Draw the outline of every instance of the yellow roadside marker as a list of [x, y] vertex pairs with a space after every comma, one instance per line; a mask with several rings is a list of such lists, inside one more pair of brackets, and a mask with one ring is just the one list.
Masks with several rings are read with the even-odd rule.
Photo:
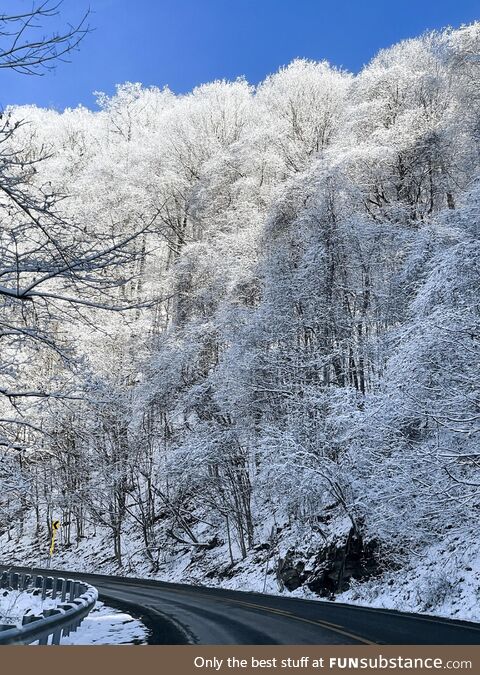
[[55, 545], [55, 539], [58, 531], [60, 527], [60, 522], [59, 520], [55, 520], [53, 521], [52, 522], [52, 535], [50, 549], [50, 557], [52, 557], [54, 551]]

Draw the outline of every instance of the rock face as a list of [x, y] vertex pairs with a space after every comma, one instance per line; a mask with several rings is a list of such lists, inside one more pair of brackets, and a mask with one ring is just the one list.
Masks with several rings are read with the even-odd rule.
[[277, 570], [277, 578], [281, 587], [285, 587], [287, 590], [292, 591], [296, 589], [302, 585], [306, 579], [305, 568], [305, 564], [302, 560], [294, 561], [295, 553], [291, 548], [287, 553], [284, 559], [279, 558]]
[[334, 594], [348, 589], [351, 578], [358, 579], [367, 578], [378, 572], [378, 562], [375, 556], [377, 542], [373, 540], [365, 544], [362, 539], [352, 528], [345, 541], [332, 543], [320, 550], [316, 557], [313, 569], [306, 571], [304, 562], [296, 557], [293, 549], [289, 550], [284, 559], [280, 559], [277, 569], [278, 582], [291, 592], [304, 584], [312, 591], [323, 597], [333, 596]]

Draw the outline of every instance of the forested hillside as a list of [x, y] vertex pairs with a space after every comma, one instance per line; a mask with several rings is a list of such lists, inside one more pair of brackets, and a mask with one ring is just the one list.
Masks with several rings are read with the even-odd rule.
[[[296, 60], [254, 87], [243, 80], [205, 84], [186, 95], [133, 83], [119, 85], [115, 95], [98, 94], [99, 111], [78, 108], [61, 113], [28, 106], [5, 111], [0, 132], [1, 277], [0, 360], [0, 552], [3, 558], [45, 560], [52, 517], [62, 520], [58, 564], [220, 584], [241, 576], [243, 587], [293, 590], [299, 586], [324, 596], [388, 583], [394, 586], [413, 560], [429, 560], [429, 598], [421, 601], [426, 612], [456, 591], [445, 565], [468, 546], [477, 555], [480, 487], [479, 415], [480, 23], [426, 35], [383, 51], [356, 76], [321, 62]], [[459, 579], [479, 588], [479, 571], [455, 564]]]

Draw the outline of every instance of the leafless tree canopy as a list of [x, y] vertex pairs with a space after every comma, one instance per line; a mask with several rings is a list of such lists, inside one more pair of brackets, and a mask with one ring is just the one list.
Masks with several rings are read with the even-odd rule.
[[89, 10], [85, 12], [76, 24], [66, 26], [63, 31], [48, 33], [48, 22], [58, 16], [64, 0], [44, 0], [44, 2], [34, 4], [31, 10], [20, 14], [0, 15], [0, 69], [11, 69], [24, 75], [42, 74], [47, 70], [53, 69], [58, 61], [66, 61], [71, 53], [76, 50], [83, 39], [90, 29], [88, 24]]
[[[156, 218], [155, 213], [139, 217], [133, 229], [112, 221], [107, 228], [103, 223], [85, 222], [69, 209], [69, 195], [53, 182], [41, 167], [53, 156], [49, 139], [39, 144], [30, 123], [8, 111], [0, 115], [0, 295], [2, 299], [0, 311], [0, 336], [3, 356], [0, 367], [6, 386], [0, 388], [0, 393], [16, 411], [22, 399], [79, 398], [68, 391], [54, 391], [46, 385], [35, 388], [19, 385], [23, 357], [19, 357], [22, 343], [35, 352], [51, 353], [66, 364], [74, 364], [72, 351], [66, 348], [58, 326], [72, 318], [67, 309], [78, 318], [82, 307], [119, 311], [139, 305], [117, 291], [131, 281], [135, 273], [132, 268], [138, 255], [136, 239], [147, 232]], [[49, 21], [58, 16], [62, 3], [46, 0], [23, 14], [0, 16], [0, 67], [25, 75], [41, 74], [74, 51], [89, 30], [87, 11], [77, 24], [60, 33], [45, 34]], [[15, 420], [13, 424], [16, 429], [19, 423]]]

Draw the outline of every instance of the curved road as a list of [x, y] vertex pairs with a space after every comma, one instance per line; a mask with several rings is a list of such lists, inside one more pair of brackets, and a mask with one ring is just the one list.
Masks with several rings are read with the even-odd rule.
[[[471, 623], [323, 601], [313, 601], [284, 597], [138, 579], [56, 571], [58, 575], [84, 579], [96, 587], [102, 600], [121, 607], [130, 607], [132, 611], [143, 618], [152, 631], [151, 644], [307, 644], [480, 644], [480, 624]], [[52, 570], [12, 567], [12, 571], [18, 571], [51, 574]]]

